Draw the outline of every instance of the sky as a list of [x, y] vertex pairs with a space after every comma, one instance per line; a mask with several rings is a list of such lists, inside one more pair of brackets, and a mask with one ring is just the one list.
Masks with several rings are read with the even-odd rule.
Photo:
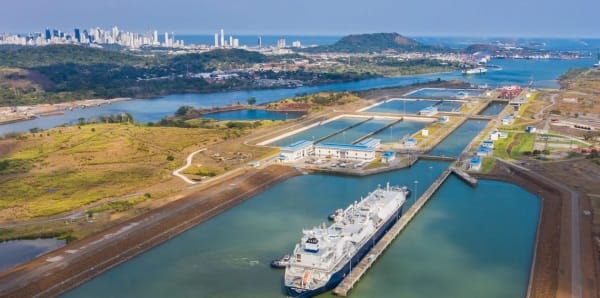
[[109, 28], [115, 25], [126, 31], [143, 32], [153, 30], [173, 32], [180, 34], [211, 34], [222, 28], [234, 34], [341, 35], [354, 33], [395, 32], [410, 36], [534, 37], [600, 37], [600, 1], [596, 0], [372, 0], [365, 1], [347, 0], [186, 0], [147, 0], [143, 1], [117, 0], [3, 0], [0, 6], [0, 32], [15, 33], [41, 32], [47, 27], [67, 31], [77, 28], [89, 28], [94, 27]]

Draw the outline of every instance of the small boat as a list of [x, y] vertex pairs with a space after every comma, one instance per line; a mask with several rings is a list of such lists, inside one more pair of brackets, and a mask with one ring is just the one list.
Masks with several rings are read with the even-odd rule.
[[488, 70], [484, 67], [475, 67], [477, 68], [465, 69], [464, 69], [461, 71], [463, 75], [483, 74], [485, 74], [487, 71]]
[[329, 215], [328, 214], [328, 219], [333, 221], [338, 216], [339, 216], [343, 215], [344, 211], [343, 209], [337, 209], [337, 210]]
[[285, 268], [289, 265], [290, 261], [290, 257], [291, 258], [289, 254], [287, 254], [282, 257], [282, 258], [271, 261], [270, 266], [273, 268]]

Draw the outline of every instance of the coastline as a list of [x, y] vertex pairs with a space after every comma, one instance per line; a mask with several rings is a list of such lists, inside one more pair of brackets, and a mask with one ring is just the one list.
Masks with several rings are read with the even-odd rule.
[[103, 105], [106, 104], [111, 104], [115, 102], [133, 100], [133, 98], [123, 97], [117, 97], [119, 98], [103, 99], [86, 99], [54, 104], [44, 104], [30, 105], [11, 107], [0, 107], [0, 125], [2, 125], [19, 122], [26, 121], [40, 117], [64, 114], [64, 111], [80, 108], [84, 108]]

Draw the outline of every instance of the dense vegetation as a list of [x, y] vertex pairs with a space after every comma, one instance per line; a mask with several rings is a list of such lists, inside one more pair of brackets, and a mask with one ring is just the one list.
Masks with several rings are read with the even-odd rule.
[[334, 44], [326, 46], [320, 46], [308, 49], [306, 51], [315, 52], [334, 52], [357, 53], [362, 53], [381, 52], [391, 50], [402, 52], [406, 51], [431, 50], [439, 50], [440, 48], [424, 45], [412, 39], [403, 36], [397, 33], [374, 33], [370, 34], [365, 34], [349, 35], [344, 37]]
[[[192, 74], [217, 70], [232, 70], [250, 66], [256, 63], [268, 62], [278, 58], [268, 57], [259, 53], [237, 49], [223, 50], [215, 50], [208, 52], [177, 55], [158, 54], [152, 55], [136, 55], [126, 52], [69, 45], [54, 45], [42, 47], [0, 47], [0, 106], [46, 103], [52, 103], [89, 98], [146, 97], [175, 93], [210, 92], [254, 88], [252, 74], [209, 83], [205, 78], [194, 76]], [[302, 80], [310, 84], [352, 80], [364, 77], [353, 74], [323, 74], [301, 71], [286, 71], [277, 73], [260, 71], [259, 75], [264, 78]]]

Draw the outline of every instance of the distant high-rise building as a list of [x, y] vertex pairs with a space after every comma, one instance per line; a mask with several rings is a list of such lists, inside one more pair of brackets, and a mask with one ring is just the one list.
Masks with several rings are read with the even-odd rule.
[[262, 48], [262, 37], [260, 36], [258, 36], [258, 48]]
[[227, 44], [231, 47], [233, 47], [233, 36], [230, 35], [229, 38], [229, 44]]
[[230, 45], [234, 48], [240, 47], [239, 46], [239, 40], [238, 38], [234, 38], [232, 41], [232, 45]]
[[52, 37], [59, 37], [59, 30], [55, 29], [53, 29], [52, 32]]
[[164, 34], [164, 41], [165, 39], [164, 44], [165, 46], [169, 46], [169, 34], [170, 33], [166, 32]]
[[50, 40], [52, 36], [51, 34], [51, 30], [47, 28], [46, 27], [45, 34], [45, 38], [46, 40]]
[[223, 47], [225, 46], [225, 42], [224, 31], [222, 28], [220, 31], [220, 46]]
[[219, 45], [219, 35], [220, 34], [216, 33], [214, 35], [214, 47], [218, 47]]
[[285, 48], [286, 46], [286, 40], [283, 38], [282, 38], [278, 40], [277, 43], [277, 47], [280, 48]]
[[117, 26], [114, 26], [112, 29], [112, 37], [116, 40], [119, 34], [119, 30]]
[[153, 44], [158, 44], [158, 31], [156, 30], [154, 30], [153, 35]]
[[297, 40], [292, 42], [292, 47], [299, 48], [301, 47], [301, 42]]
[[76, 28], [74, 30], [75, 41], [76, 39], [79, 44], [81, 41], [81, 36], [80, 29]]

